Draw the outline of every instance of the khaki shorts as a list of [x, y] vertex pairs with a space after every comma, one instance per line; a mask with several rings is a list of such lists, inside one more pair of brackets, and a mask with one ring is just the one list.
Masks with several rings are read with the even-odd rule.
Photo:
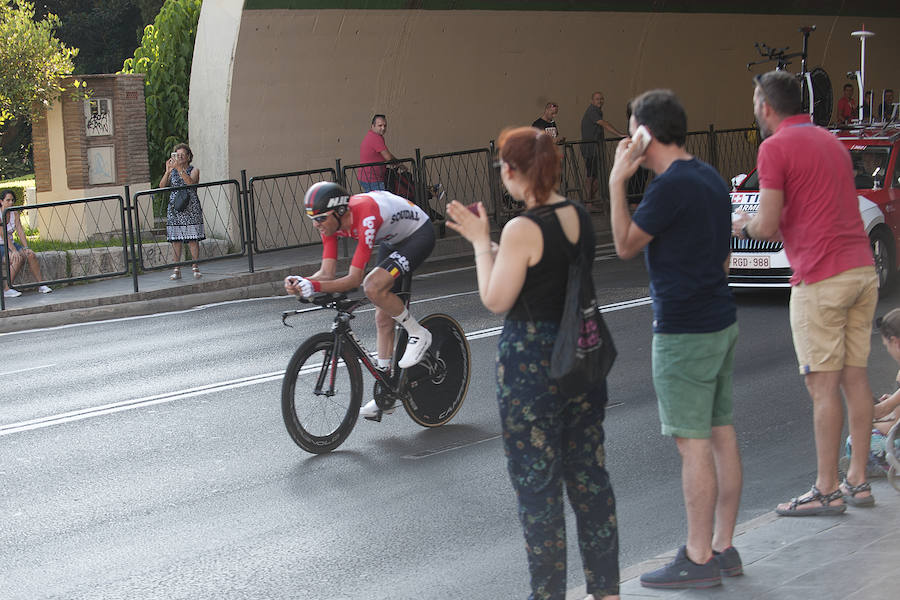
[[804, 375], [812, 372], [839, 371], [845, 366], [866, 367], [871, 345], [872, 322], [878, 298], [877, 277], [873, 265], [851, 269], [829, 278], [809, 285], [801, 283], [792, 288], [790, 302], [790, 320], [794, 345], [798, 360], [800, 374]]

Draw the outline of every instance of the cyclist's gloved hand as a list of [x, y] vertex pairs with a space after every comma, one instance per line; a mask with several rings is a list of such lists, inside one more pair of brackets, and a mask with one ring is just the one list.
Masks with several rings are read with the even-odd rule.
[[317, 291], [313, 281], [303, 277], [297, 276], [288, 276], [285, 280], [285, 288], [289, 293], [307, 298], [313, 295]]

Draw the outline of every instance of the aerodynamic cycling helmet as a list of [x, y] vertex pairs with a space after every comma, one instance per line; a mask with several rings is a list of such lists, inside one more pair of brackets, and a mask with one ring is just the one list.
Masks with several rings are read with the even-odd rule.
[[348, 210], [350, 195], [343, 187], [334, 182], [322, 181], [311, 186], [306, 192], [304, 202], [306, 212], [309, 217], [313, 217], [334, 210], [337, 217], [342, 215]]

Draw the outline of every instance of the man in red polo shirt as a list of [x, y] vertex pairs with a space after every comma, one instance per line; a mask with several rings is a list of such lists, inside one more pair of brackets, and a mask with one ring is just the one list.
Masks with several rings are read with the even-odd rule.
[[[810, 491], [777, 507], [778, 514], [793, 516], [841, 514], [847, 505], [870, 506], [875, 503], [865, 476], [874, 406], [867, 373], [872, 321], [877, 300], [877, 279], [870, 245], [859, 213], [850, 155], [841, 143], [826, 130], [814, 125], [802, 110], [800, 84], [795, 76], [784, 71], [772, 71], [756, 78], [754, 112], [764, 139], [759, 149], [757, 163], [760, 182], [759, 212], [751, 219], [747, 216], [733, 222], [733, 234], [747, 239], [777, 239], [779, 230], [793, 271], [790, 307], [790, 322], [800, 370], [813, 402], [817, 465], [817, 480]], [[837, 480], [843, 416], [841, 390], [846, 400], [852, 441], [851, 465], [843, 482]]]
[[[366, 134], [360, 145], [360, 164], [371, 163], [396, 160], [394, 156], [387, 148], [384, 137], [387, 128], [385, 115], [377, 114], [373, 117], [370, 129]], [[357, 168], [357, 178], [364, 191], [385, 190], [385, 165], [376, 165], [376, 166]]]
[[850, 83], [843, 85], [843, 96], [838, 100], [837, 115], [837, 125], [850, 123], [854, 119], [858, 117], [858, 109], [855, 101], [853, 97], [853, 87]]

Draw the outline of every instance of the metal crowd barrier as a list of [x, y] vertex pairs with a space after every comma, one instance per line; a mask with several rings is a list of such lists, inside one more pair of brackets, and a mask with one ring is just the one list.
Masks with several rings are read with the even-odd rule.
[[423, 191], [420, 204], [434, 221], [440, 223], [446, 221], [446, 206], [451, 201], [456, 200], [466, 205], [481, 201], [490, 215], [494, 215], [496, 211], [492, 182], [491, 152], [487, 147], [425, 156], [421, 158]]
[[[10, 247], [4, 244], [0, 277], [12, 288], [30, 289], [45, 285], [54, 285], [92, 280], [101, 278], [126, 275], [129, 270], [129, 238], [126, 220], [126, 199], [121, 194], [44, 203], [39, 205], [21, 205], [8, 208], [2, 214], [2, 227], [16, 214], [26, 230], [35, 229], [44, 232], [43, 243], [48, 249], [37, 248], [41, 276], [39, 280], [32, 275], [28, 262], [24, 261], [17, 278], [19, 282], [11, 281]], [[5, 298], [0, 292], [0, 310], [5, 310]]]
[[271, 175], [257, 176], [250, 178], [248, 188], [249, 198], [251, 237], [254, 252], [259, 253], [295, 248], [320, 242], [320, 236], [306, 215], [303, 204], [304, 197], [308, 188], [321, 181], [337, 181], [335, 168], [330, 168]]
[[[338, 181], [352, 194], [363, 191], [358, 175], [369, 167], [401, 167], [388, 171], [387, 189], [404, 196], [426, 210], [444, 235], [447, 203], [456, 199], [465, 204], [481, 202], [500, 226], [524, 208], [504, 190], [493, 161], [494, 142], [487, 147], [422, 156], [417, 148], [415, 158], [341, 166], [341, 160], [335, 160], [335, 167], [251, 177], [248, 183], [244, 171], [241, 182], [230, 180], [185, 186], [197, 192], [201, 203], [207, 240], [201, 243], [200, 259], [175, 260], [163, 229], [163, 218], [173, 187], [145, 190], [131, 196], [128, 185], [123, 194], [12, 207], [2, 215], [18, 214], [30, 228], [40, 230], [42, 240], [51, 240], [48, 250], [40, 251], [42, 281], [30, 281], [28, 265], [23, 265], [19, 287], [28, 288], [131, 274], [135, 293], [138, 289], [138, 272], [241, 256], [248, 257], [248, 271], [253, 272], [253, 254], [319, 243], [319, 237], [306, 216], [301, 202], [308, 187], [319, 181]], [[608, 177], [619, 138], [598, 142], [582, 140], [564, 143], [560, 192], [583, 203], [591, 201], [603, 212], [608, 211]], [[737, 173], [748, 173], [754, 166], [760, 136], [755, 128], [717, 130], [711, 125], [707, 131], [688, 132], [686, 150], [715, 167], [727, 182]], [[644, 168], [629, 181], [627, 192], [631, 202], [639, 201], [653, 175]], [[586, 174], [596, 166], [598, 191], [592, 195]], [[9, 250], [5, 248], [0, 277], [10, 279]], [[0, 294], [0, 310], [5, 309], [5, 298]]]
[[[220, 181], [183, 186], [157, 188], [139, 192], [133, 195], [134, 225], [139, 270], [146, 271], [164, 269], [196, 263], [209, 262], [217, 259], [238, 257], [246, 255], [245, 226], [246, 213], [241, 199], [243, 195], [241, 184], [235, 180]], [[177, 189], [195, 190], [201, 205], [206, 239], [199, 242], [200, 257], [193, 257], [189, 260], [177, 260], [182, 257], [171, 257], [171, 247], [164, 230], [153, 228], [148, 231], [141, 229], [141, 204], [148, 205], [142, 198], [151, 198], [162, 207], [167, 207], [170, 193]], [[183, 242], [182, 254], [188, 256], [188, 242]]]

